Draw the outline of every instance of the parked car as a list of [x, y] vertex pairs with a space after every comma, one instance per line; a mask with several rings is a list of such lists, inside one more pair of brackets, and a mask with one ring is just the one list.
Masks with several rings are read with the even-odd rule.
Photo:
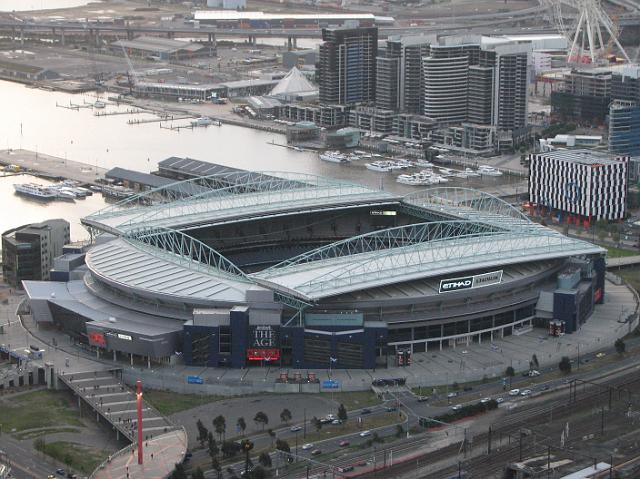
[[448, 398], [452, 398], [457, 397], [458, 393], [456, 392], [449, 392], [447, 395]]
[[331, 421], [331, 424], [335, 425], [339, 425], [342, 424], [342, 420], [338, 419], [333, 419], [335, 420]]
[[429, 396], [419, 396], [417, 400], [419, 402], [427, 402], [429, 400]]
[[305, 450], [313, 449], [314, 445], [313, 443], [305, 443], [307, 444], [303, 444], [302, 449]]
[[322, 451], [320, 449], [316, 449], [311, 452], [311, 453], [314, 457], [315, 456], [322, 454]]
[[524, 389], [526, 390], [522, 390], [520, 393], [521, 396], [527, 396], [531, 394], [533, 392], [529, 389]]
[[461, 409], [462, 409], [462, 405], [458, 404], [457, 405], [451, 406], [451, 409], [455, 411], [457, 411]]
[[292, 426], [290, 429], [291, 432], [297, 432], [302, 430], [302, 427], [298, 425], [294, 425], [296, 426]]
[[492, 398], [486, 397], [482, 399], [481, 398], [480, 403], [484, 404], [488, 403], [491, 399]]
[[347, 440], [343, 440], [339, 442], [339, 446], [342, 447], [346, 447], [350, 445], [350, 442]]
[[66, 475], [66, 471], [64, 469], [60, 468], [56, 470], [56, 474], [64, 476]]
[[516, 396], [520, 395], [520, 389], [513, 389], [509, 391], [509, 395], [512, 396]]
[[596, 354], [596, 358], [601, 358], [606, 356], [606, 353], [602, 352], [600, 352]]
[[500, 397], [498, 397], [497, 399], [496, 397], [496, 401], [499, 405], [500, 404], [504, 402], [504, 398]]
[[338, 470], [340, 473], [344, 473], [349, 472], [354, 470], [354, 466], [352, 465], [346, 465], [348, 466], [343, 466], [338, 468]]
[[541, 373], [537, 370], [533, 370], [529, 371], [529, 376], [531, 377], [535, 377], [540, 376]]
[[392, 412], [397, 410], [397, 407], [395, 406], [388, 406], [384, 409], [388, 412]]
[[371, 431], [370, 430], [366, 430], [359, 433], [360, 437], [366, 437], [371, 435]]

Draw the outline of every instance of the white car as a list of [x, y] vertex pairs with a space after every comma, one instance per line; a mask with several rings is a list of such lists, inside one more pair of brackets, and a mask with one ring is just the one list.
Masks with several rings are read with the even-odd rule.
[[531, 394], [533, 392], [529, 389], [526, 389], [520, 392], [521, 397], [522, 396], [527, 396]]
[[529, 371], [529, 377], [535, 377], [540, 376], [541, 373], [539, 371], [535, 370], [533, 370]]
[[482, 399], [481, 398], [480, 403], [485, 404], [491, 401], [491, 398], [487, 397], [486, 397]]
[[294, 427], [293, 425], [290, 429], [291, 432], [297, 432], [302, 430], [302, 426], [296, 425]]
[[457, 396], [457, 392], [451, 392], [447, 394], [448, 399], [449, 398], [452, 398]]
[[367, 430], [363, 431], [358, 435], [361, 437], [366, 437], [371, 435], [371, 431]]
[[514, 390], [510, 390], [509, 393], [510, 396], [516, 396], [520, 395], [520, 389], [512, 389]]
[[332, 421], [336, 419], [336, 416], [332, 414], [328, 414], [326, 417], [327, 420]]
[[500, 397], [496, 399], [496, 401], [499, 405], [500, 404], [504, 402], [504, 398]]
[[330, 423], [333, 425], [338, 425], [342, 424], [342, 421], [339, 419], [335, 419]]
[[315, 447], [313, 443], [307, 443], [302, 446], [303, 451], [304, 450], [309, 450]]
[[452, 406], [451, 405], [451, 409], [454, 411], [457, 411], [461, 409], [462, 409], [462, 405], [458, 405], [460, 404]]

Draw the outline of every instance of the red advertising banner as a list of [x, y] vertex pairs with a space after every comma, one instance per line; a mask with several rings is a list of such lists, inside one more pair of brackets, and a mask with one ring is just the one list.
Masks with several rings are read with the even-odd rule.
[[251, 349], [247, 349], [247, 360], [270, 361], [276, 361], [280, 359], [280, 349], [257, 349], [253, 348]]
[[90, 332], [92, 333], [88, 333], [88, 335], [89, 343], [94, 346], [99, 346], [103, 347], [106, 346], [106, 340], [103, 333], [95, 332]]

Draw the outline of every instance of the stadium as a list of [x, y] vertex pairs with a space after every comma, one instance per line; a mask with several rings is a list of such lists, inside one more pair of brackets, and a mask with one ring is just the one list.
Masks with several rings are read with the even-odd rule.
[[110, 206], [81, 220], [94, 239], [81, 265], [60, 281], [24, 281], [30, 312], [38, 323], [49, 323], [102, 354], [124, 361], [240, 368], [266, 364], [290, 368], [377, 368], [411, 360], [411, 354], [466, 346], [473, 342], [492, 342], [538, 325], [568, 334], [578, 329], [604, 297], [605, 250], [588, 242], [570, 238], [530, 220], [511, 205], [487, 193], [463, 188], [430, 188], [403, 196], [347, 182], [304, 174], [235, 171], [184, 180], [156, 188]]

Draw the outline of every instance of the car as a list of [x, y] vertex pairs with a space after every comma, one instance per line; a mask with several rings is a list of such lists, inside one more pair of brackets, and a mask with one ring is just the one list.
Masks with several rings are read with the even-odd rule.
[[361, 414], [363, 415], [367, 414], [371, 414], [371, 409], [367, 408], [365, 408], [361, 410]]
[[64, 469], [60, 468], [55, 471], [56, 473], [56, 474], [64, 476], [66, 475], [66, 471]]
[[504, 398], [500, 397], [499, 397], [497, 398], [496, 399], [496, 403], [500, 404], [504, 402]]
[[338, 419], [334, 419], [331, 423], [333, 425], [338, 425], [342, 424], [342, 420]]
[[606, 353], [602, 352], [600, 352], [596, 354], [596, 358], [601, 358], [606, 356]]
[[339, 442], [339, 446], [342, 447], [346, 447], [350, 445], [350, 442], [347, 440], [343, 440]]
[[359, 436], [362, 437], [366, 437], [371, 435], [371, 431], [369, 430], [365, 430], [361, 432], [360, 432]]
[[47, 477], [47, 479], [55, 479], [55, 476], [51, 474], [50, 473]]
[[348, 466], [343, 466], [338, 468], [338, 472], [343, 473], [349, 472], [354, 470], [354, 466], [352, 465], [346, 465]]
[[542, 390], [545, 391], [549, 390], [550, 388], [551, 387], [547, 384], [545, 384], [544, 386], [543, 384]]
[[302, 430], [302, 427], [298, 425], [294, 425], [296, 426], [292, 426], [290, 429], [291, 432], [297, 432]]
[[530, 395], [532, 391], [529, 389], [525, 389], [520, 392], [521, 397], [522, 396], [526, 396]]
[[427, 402], [429, 400], [429, 396], [420, 396], [417, 398], [417, 402]]
[[530, 377], [535, 377], [540, 376], [541, 373], [539, 371], [535, 370], [532, 370], [528, 373]]
[[323, 424], [327, 424], [331, 422], [331, 420], [325, 417], [326, 418], [323, 418], [319, 419], [320, 423]]
[[365, 467], [367, 465], [367, 461], [362, 460], [357, 463], [356, 464], [357, 467]]
[[388, 406], [384, 409], [388, 412], [392, 412], [397, 410], [397, 407], [395, 406]]
[[453, 411], [457, 411], [462, 409], [462, 405], [458, 404], [456, 405], [451, 406], [451, 408]]
[[332, 421], [337, 418], [336, 417], [336, 416], [332, 414], [328, 414], [326, 417], [327, 420]]
[[449, 398], [452, 398], [457, 397], [458, 393], [456, 392], [451, 392], [447, 394], [448, 399]]
[[487, 397], [486, 397], [482, 399], [481, 398], [480, 403], [485, 404], [491, 401], [491, 398]]
[[512, 396], [516, 396], [520, 395], [520, 389], [513, 389], [509, 391], [509, 395]]
[[463, 350], [462, 349], [461, 354], [468, 354], [468, 351], [467, 350]]
[[311, 453], [311, 455], [316, 456], [322, 454], [322, 451], [319, 449], [314, 449]]
[[308, 450], [313, 448], [314, 446], [314, 444], [312, 443], [305, 443], [307, 444], [303, 444], [302, 447], [303, 450]]

